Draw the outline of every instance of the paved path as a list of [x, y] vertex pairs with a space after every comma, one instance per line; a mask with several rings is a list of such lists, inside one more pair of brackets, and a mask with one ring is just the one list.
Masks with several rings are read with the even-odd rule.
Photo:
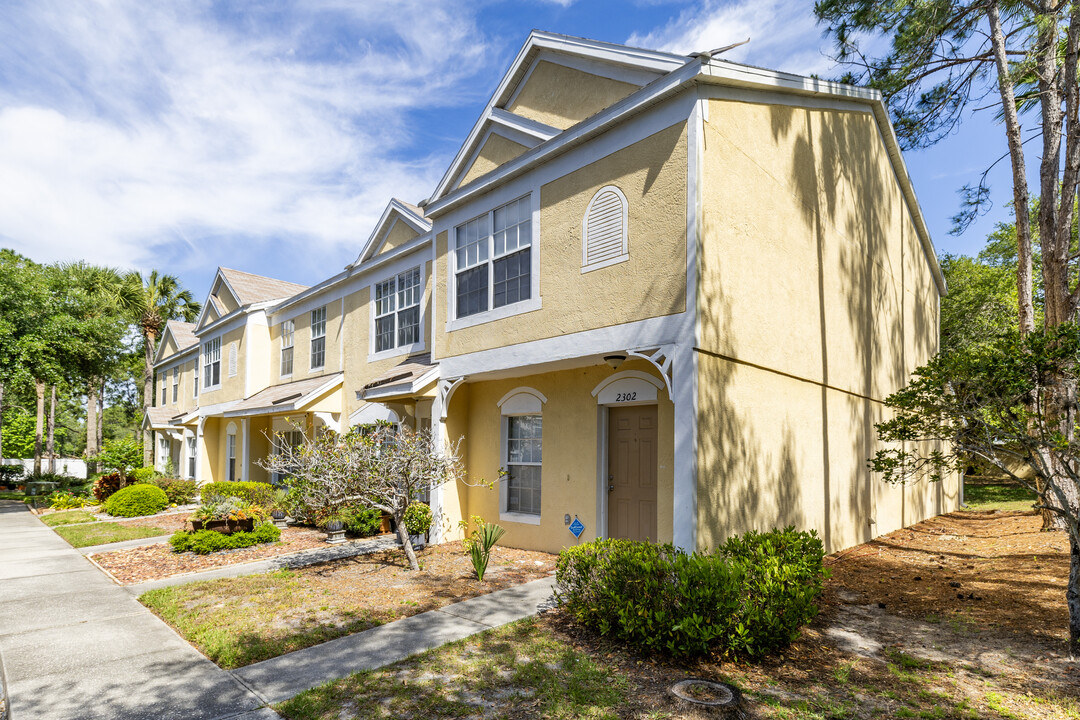
[[201, 720], [260, 720], [279, 717], [268, 709], [257, 710], [264, 702], [230, 674], [209, 661], [26, 510], [25, 504], [0, 501], [0, 658], [6, 676], [12, 720], [182, 719]]
[[124, 586], [125, 590], [136, 597], [150, 590], [202, 581], [264, 573], [285, 569], [292, 569], [337, 559], [347, 558], [393, 548], [400, 547], [400, 543], [395, 536], [388, 535], [370, 539], [352, 541], [341, 544], [306, 550], [256, 561], [232, 565]]
[[551, 597], [554, 579], [549, 577], [504, 590], [452, 604], [438, 610], [427, 612], [241, 668], [231, 672], [270, 703], [277, 703], [308, 689], [362, 670], [382, 667], [407, 657], [534, 614]]

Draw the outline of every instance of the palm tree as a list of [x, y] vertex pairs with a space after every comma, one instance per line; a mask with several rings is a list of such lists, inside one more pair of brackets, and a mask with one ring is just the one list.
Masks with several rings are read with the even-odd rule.
[[[126, 303], [129, 317], [138, 326], [144, 343], [143, 399], [144, 415], [148, 413], [153, 401], [154, 359], [156, 344], [167, 322], [175, 319], [193, 322], [200, 312], [201, 304], [195, 301], [190, 291], [181, 288], [179, 280], [174, 275], [160, 274], [153, 269], [145, 278], [137, 271], [130, 272], [125, 278], [127, 288]], [[150, 431], [143, 429], [143, 453], [145, 466], [150, 464], [152, 448]]]

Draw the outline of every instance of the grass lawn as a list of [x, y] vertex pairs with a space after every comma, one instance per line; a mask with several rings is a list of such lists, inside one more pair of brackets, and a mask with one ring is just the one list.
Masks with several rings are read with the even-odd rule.
[[188, 584], [146, 592], [139, 599], [218, 665], [232, 669], [463, 600], [542, 577], [554, 570], [554, 555], [495, 547], [484, 583], [477, 582], [460, 542], [427, 547], [417, 554], [423, 570], [409, 571], [401, 550], [379, 552], [292, 570]]
[[40, 516], [41, 521], [48, 526], [53, 527], [64, 525], [82, 523], [96, 522], [97, 518], [92, 513], [82, 510], [72, 510], [47, 514]]
[[1037, 496], [1026, 488], [1010, 485], [965, 485], [964, 492], [964, 501], [971, 509], [979, 511], [999, 510], [1004, 511], [1031, 511]]
[[357, 673], [339, 681], [310, 690], [275, 707], [280, 713], [291, 720], [324, 720], [355, 717], [440, 718], [478, 717], [486, 709], [485, 717], [600, 718], [633, 717], [632, 683], [600, 659], [592, 657], [542, 629], [533, 618], [465, 639], [382, 669]]
[[79, 548], [128, 540], [154, 537], [169, 534], [160, 528], [141, 526], [125, 526], [109, 522], [98, 522], [91, 524], [55, 527], [55, 532], [61, 536], [74, 547]]
[[26, 496], [21, 492], [12, 492], [0, 491], [0, 500], [12, 500], [23, 501]]

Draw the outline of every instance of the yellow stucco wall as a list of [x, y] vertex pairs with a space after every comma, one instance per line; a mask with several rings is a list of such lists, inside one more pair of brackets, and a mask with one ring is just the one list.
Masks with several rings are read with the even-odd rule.
[[[339, 372], [341, 368], [341, 346], [344, 330], [342, 323], [342, 302], [340, 296], [328, 291], [320, 298], [316, 295], [312, 302], [324, 302], [326, 309], [324, 367], [311, 369], [311, 312], [313, 308], [297, 313], [290, 311], [283, 312], [273, 318], [273, 324], [270, 329], [267, 350], [268, 361], [267, 376], [271, 386]], [[293, 371], [291, 376], [282, 377], [280, 372], [281, 322], [290, 319], [294, 320]]]
[[387, 252], [398, 248], [410, 241], [416, 238], [419, 234], [408, 224], [400, 220], [395, 220], [389, 231], [387, 232], [380, 252]]
[[638, 86], [603, 77], [547, 61], [540, 61], [528, 78], [525, 85], [507, 109], [516, 114], [561, 129], [565, 129], [593, 115], [637, 90]]
[[485, 141], [473, 163], [468, 169], [458, 184], [458, 187], [465, 185], [475, 179], [488, 173], [525, 152], [528, 148], [521, 144], [496, 134], [492, 133]]
[[[599, 435], [599, 407], [591, 391], [613, 371], [605, 365], [464, 385], [456, 391], [450, 403], [447, 424], [448, 440], [460, 442], [459, 449], [470, 483], [495, 482], [495, 488], [466, 486], [447, 487], [444, 496], [444, 520], [455, 530], [457, 521], [475, 514], [504, 526], [507, 532], [502, 545], [556, 552], [577, 542], [584, 542], [597, 538], [597, 458]], [[548, 397], [543, 409], [541, 520], [539, 525], [500, 520], [498, 480], [501, 463], [502, 414], [497, 402], [509, 391], [522, 386], [533, 388]], [[673, 407], [664, 389], [658, 392], [658, 540], [668, 542], [672, 541], [674, 437]], [[580, 540], [576, 541], [563, 522], [566, 514], [577, 515], [587, 527]], [[627, 361], [619, 370], [636, 369], [656, 376], [655, 369], [641, 361]]]
[[703, 250], [700, 263], [699, 442], [698, 520], [699, 548], [711, 548], [731, 533], [788, 524], [817, 529], [831, 552], [869, 539], [875, 535], [955, 507], [957, 498], [955, 477], [940, 488], [887, 489], [864, 466], [877, 447], [873, 423], [882, 420], [882, 399], [905, 383], [911, 369], [928, 359], [937, 346], [937, 289], [871, 113], [711, 100], [705, 132], [703, 175]]
[[[539, 280], [542, 309], [449, 332], [445, 331], [448, 233], [440, 232], [436, 239], [440, 320], [434, 329], [437, 357], [451, 356], [685, 311], [686, 296], [686, 125], [681, 123], [661, 131], [541, 187]], [[618, 186], [628, 200], [629, 261], [582, 274], [582, 220], [590, 200], [600, 188], [610, 184]]]
[[[214, 337], [221, 337], [221, 358], [220, 385], [215, 389], [210, 390], [200, 385], [200, 404], [205, 406], [233, 400], [239, 400], [245, 398], [245, 328], [241, 326], [219, 335], [213, 334], [207, 334], [200, 338], [201, 343], [206, 343]], [[237, 375], [229, 377], [229, 358], [230, 346], [235, 343], [237, 366]]]

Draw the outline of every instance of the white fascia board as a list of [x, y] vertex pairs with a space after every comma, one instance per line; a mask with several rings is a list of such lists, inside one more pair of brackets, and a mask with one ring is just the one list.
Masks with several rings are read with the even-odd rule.
[[402, 382], [362, 391], [362, 399], [371, 402], [378, 402], [379, 398], [391, 397], [416, 394], [439, 379], [441, 370], [437, 364], [430, 370], [409, 382]]
[[568, 129], [552, 139], [529, 150], [483, 177], [432, 202], [424, 209], [430, 218], [484, 193], [551, 157], [597, 135], [628, 116], [641, 111], [674, 93], [694, 80], [702, 66], [699, 60], [690, 59], [683, 67], [660, 78], [590, 118]]
[[561, 130], [537, 121], [526, 118], [496, 107], [489, 108], [488, 117], [494, 124], [512, 129], [535, 138], [542, 142], [549, 140], [563, 131]]
[[347, 269], [327, 279], [326, 279], [302, 292], [290, 297], [267, 309], [267, 316], [273, 316], [288, 308], [292, 307], [305, 300], [329, 289], [352, 276], [352, 273]]
[[320, 395], [333, 389], [338, 386], [343, 384], [344, 373], [338, 373], [326, 382], [307, 394], [296, 400], [295, 405], [301, 407], [311, 402]]
[[234, 301], [241, 307], [244, 305], [240, 296], [229, 282], [227, 276], [223, 273], [220, 267], [218, 269], [218, 274], [229, 291]]
[[232, 400], [219, 403], [199, 407], [197, 411], [199, 418], [222, 415], [232, 407], [242, 401], [240, 400]]
[[183, 359], [198, 353], [199, 348], [199, 344], [194, 344], [164, 359], [155, 361], [153, 367], [155, 370], [168, 369], [185, 361]]
[[347, 270], [359, 265], [376, 249], [376, 244], [389, 229], [389, 222], [393, 214], [397, 213], [403, 220], [421, 235], [430, 231], [431, 223], [424, 218], [417, 215], [395, 198], [392, 198], [384, 210], [368, 239], [365, 243], [361, 252], [355, 261], [346, 267]]

